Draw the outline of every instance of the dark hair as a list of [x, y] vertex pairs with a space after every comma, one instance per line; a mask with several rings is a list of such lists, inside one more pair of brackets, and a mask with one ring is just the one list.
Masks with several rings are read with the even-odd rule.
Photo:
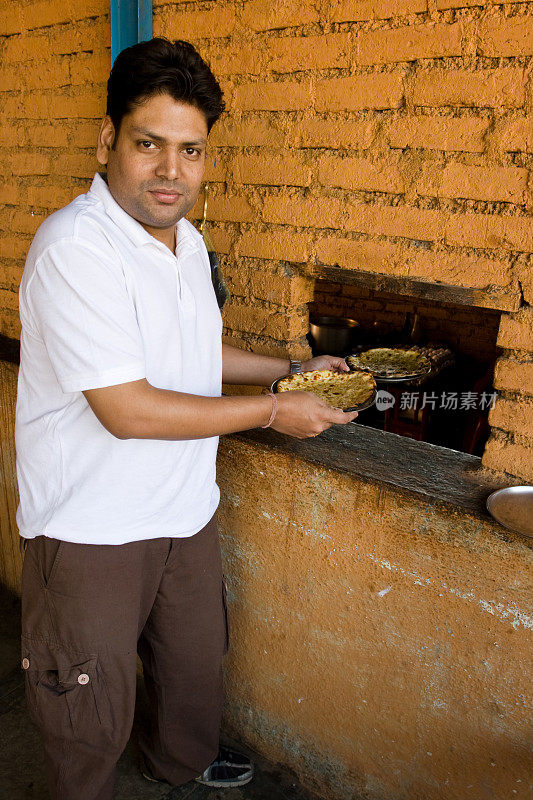
[[154, 38], [148, 41], [138, 43], [121, 51], [115, 60], [107, 84], [107, 105], [106, 112], [112, 120], [117, 137], [122, 118], [136, 106], [154, 94], [168, 94], [177, 101], [193, 105], [204, 113], [209, 131], [220, 116], [224, 109], [223, 93], [209, 66], [189, 42], [179, 40], [173, 41], [163, 38]]

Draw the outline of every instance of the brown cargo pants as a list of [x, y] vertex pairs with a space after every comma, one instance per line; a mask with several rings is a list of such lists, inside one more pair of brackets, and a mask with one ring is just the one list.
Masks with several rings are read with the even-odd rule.
[[185, 539], [162, 538], [119, 545], [93, 545], [64, 542], [42, 536], [28, 540], [23, 569], [22, 612], [22, 665], [26, 675], [26, 694], [30, 715], [41, 729], [44, 741], [46, 776], [52, 800], [112, 800], [115, 766], [130, 737], [135, 703], [137, 651], [142, 661], [150, 708], [150, 727], [139, 744], [152, 775], [177, 786], [200, 774], [217, 755], [222, 707], [222, 658], [228, 643], [226, 607], [216, 518], [197, 534]]

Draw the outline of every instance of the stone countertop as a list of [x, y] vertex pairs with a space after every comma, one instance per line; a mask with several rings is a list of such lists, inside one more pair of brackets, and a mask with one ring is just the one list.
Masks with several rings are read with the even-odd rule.
[[232, 435], [241, 439], [293, 455], [306, 461], [334, 470], [395, 487], [402, 491], [420, 495], [427, 501], [446, 504], [483, 518], [492, 520], [486, 509], [485, 502], [490, 493], [504, 487], [524, 483], [519, 478], [502, 473], [495, 473], [482, 467], [481, 458], [425, 442], [418, 441], [356, 423], [343, 426], [334, 426], [317, 437], [301, 440], [280, 434], [270, 429], [256, 429]]

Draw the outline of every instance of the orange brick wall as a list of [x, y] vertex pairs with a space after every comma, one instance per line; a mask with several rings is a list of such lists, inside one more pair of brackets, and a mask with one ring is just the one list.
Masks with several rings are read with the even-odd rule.
[[[213, 184], [209, 212], [213, 236], [234, 297], [224, 313], [226, 340], [267, 353], [307, 355], [308, 305], [314, 295], [314, 276], [320, 265], [366, 270], [474, 288], [482, 304], [503, 310], [498, 345], [503, 348], [503, 366], [496, 371], [502, 406], [510, 401], [528, 407], [533, 403], [531, 390], [517, 378], [528, 365], [533, 347], [531, 244], [533, 118], [533, 3], [461, 0], [245, 0], [154, 2], [154, 34], [191, 39], [210, 61], [225, 90], [228, 112], [213, 131], [206, 178]], [[0, 0], [1, 111], [0, 124], [0, 165], [5, 176], [0, 193], [0, 331], [18, 337], [17, 290], [25, 254], [34, 231], [45, 216], [85, 189], [97, 166], [93, 149], [99, 119], [104, 109], [105, 83], [110, 62], [108, 0], [27, 0], [18, 4]], [[498, 402], [492, 416], [494, 430], [484, 458], [484, 465], [532, 479], [533, 428], [498, 410]]]
[[[532, 246], [533, 83], [530, 75], [533, 50], [533, 3], [497, 3], [468, 0], [339, 0], [312, 2], [247, 0], [243, 2], [155, 2], [154, 32], [169, 36], [190, 38], [209, 59], [225, 90], [228, 112], [212, 134], [209, 177], [214, 190], [208, 215], [234, 297], [224, 314], [228, 340], [266, 353], [307, 354], [308, 305], [313, 295], [313, 276], [321, 265], [366, 270], [477, 289], [481, 305], [504, 311], [498, 345], [503, 348], [502, 367], [496, 371], [500, 397], [492, 415], [493, 432], [484, 457], [484, 465], [533, 480], [533, 427], [519, 416], [500, 412], [510, 402], [530, 410], [533, 405], [532, 392], [517, 379], [531, 358]], [[273, 289], [286, 284], [292, 277], [293, 292]]]
[[0, 0], [0, 172], [4, 176], [0, 186], [0, 331], [5, 335], [18, 338], [20, 331], [17, 293], [26, 254], [34, 232], [46, 216], [87, 189], [88, 181], [97, 168], [94, 147], [100, 119], [105, 109], [105, 86], [110, 64], [110, 37], [109, 0], [40, 0], [36, 2]]

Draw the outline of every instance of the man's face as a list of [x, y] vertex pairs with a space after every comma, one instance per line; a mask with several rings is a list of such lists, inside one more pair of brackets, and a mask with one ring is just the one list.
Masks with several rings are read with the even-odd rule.
[[127, 213], [135, 219], [153, 236], [173, 248], [174, 228], [177, 221], [188, 213], [196, 202], [201, 186], [205, 165], [205, 154], [208, 134], [206, 118], [196, 107], [176, 101], [168, 94], [158, 94], [150, 97], [123, 117], [116, 142], [114, 127], [108, 116], [104, 119], [100, 132], [97, 153], [99, 162], [107, 166], [107, 181], [112, 196]]

